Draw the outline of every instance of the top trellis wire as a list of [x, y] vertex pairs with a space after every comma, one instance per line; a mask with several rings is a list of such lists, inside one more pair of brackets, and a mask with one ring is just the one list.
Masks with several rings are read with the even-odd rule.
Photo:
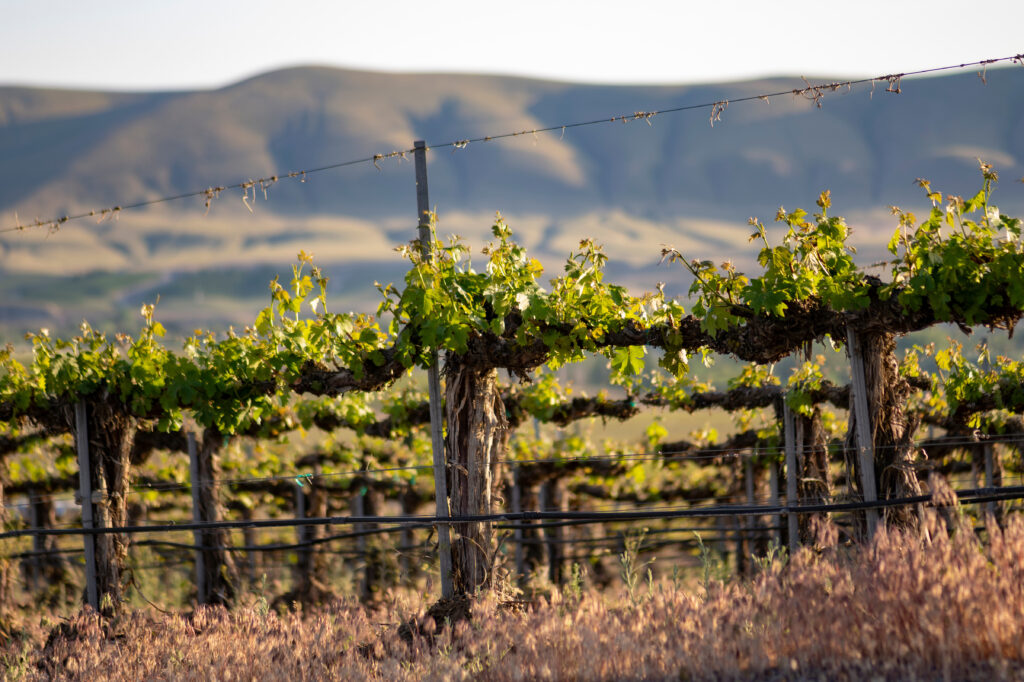
[[[826, 91], [834, 91], [844, 88], [851, 89], [854, 85], [872, 84], [872, 93], [876, 83], [887, 83], [885, 92], [900, 93], [902, 78], [981, 66], [979, 76], [984, 80], [987, 67], [994, 64], [1010, 62], [1024, 66], [1024, 52], [1016, 55], [860, 79], [814, 84], [805, 81], [806, 87], [724, 100], [646, 111], [641, 111], [543, 127], [471, 138], [467, 137], [437, 144], [428, 145], [428, 149], [446, 148], [463, 149], [471, 143], [490, 142], [503, 139], [608, 123], [644, 120], [648, 122], [657, 115], [704, 109], [710, 109], [709, 121], [712, 127], [730, 103], [761, 101], [788, 95], [804, 97], [812, 101], [820, 108]], [[284, 173], [167, 196], [117, 205], [48, 219], [35, 219], [27, 223], [21, 223], [16, 214], [15, 226], [0, 229], [0, 234], [44, 227], [52, 232], [68, 222], [93, 217], [101, 220], [116, 218], [122, 211], [142, 208], [187, 198], [201, 197], [208, 211], [212, 201], [226, 190], [243, 190], [242, 201], [250, 208], [250, 191], [254, 202], [258, 191], [263, 191], [265, 198], [269, 187], [283, 180], [298, 180], [303, 183], [308, 175], [345, 167], [371, 163], [380, 170], [379, 161], [396, 158], [403, 159], [415, 150], [410, 148]]]

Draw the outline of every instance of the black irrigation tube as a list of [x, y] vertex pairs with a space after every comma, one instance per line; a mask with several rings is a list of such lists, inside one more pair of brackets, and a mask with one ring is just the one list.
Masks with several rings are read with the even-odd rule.
[[[506, 538], [504, 542], [527, 545], [585, 545], [620, 544], [629, 537], [623, 533], [590, 538], [559, 538], [555, 539], [537, 538], [526, 538], [518, 540], [514, 538]], [[727, 535], [717, 535], [702, 536], [702, 542], [719, 542], [736, 539]], [[662, 539], [657, 542], [672, 544], [695, 542], [695, 540], [687, 538], [680, 539]], [[754, 534], [764, 534], [772, 531], [765, 529], [754, 531], [748, 531]], [[702, 529], [712, 531], [716, 529]]]
[[[143, 541], [139, 543], [133, 543], [133, 547], [138, 546], [167, 547], [173, 549], [183, 549], [188, 551], [203, 550], [252, 551], [263, 551], [270, 552], [288, 550], [289, 546], [280, 547], [267, 545], [263, 546], [242, 547], [222, 546], [199, 546], [167, 541]], [[35, 557], [54, 556], [65, 554], [85, 554], [83, 549], [71, 550], [29, 551], [0, 556], [2, 560], [26, 559]], [[409, 553], [417, 550], [425, 555], [432, 554], [436, 551], [433, 546], [421, 544], [383, 548], [385, 552]], [[339, 556], [356, 557], [362, 557], [373, 553], [367, 550], [350, 550], [326, 550], [321, 553]], [[193, 559], [187, 559], [180, 563], [190, 563]], [[80, 562], [74, 560], [77, 566]]]
[[[267, 552], [299, 550], [339, 540], [375, 534], [383, 534], [401, 531], [409, 526], [394, 527], [334, 535], [300, 543], [232, 546], [227, 545], [209, 546], [158, 540], [144, 540], [132, 543], [132, 547], [165, 547], [194, 551]], [[722, 529], [694, 526], [654, 529], [644, 529], [643, 534], [644, 538], [660, 534], [714, 532], [725, 535], [701, 536], [701, 540], [707, 542], [727, 541], [740, 536], [750, 537], [779, 530], [783, 527], [775, 525], [752, 528], [726, 528]], [[620, 542], [629, 537], [629, 532], [620, 532], [616, 534], [589, 538], [564, 538], [558, 539], [501, 537], [501, 543], [532, 545], [562, 544], [567, 545], [590, 545], [613, 541]], [[0, 556], [0, 559], [10, 560], [69, 554], [82, 554], [84, 549], [64, 549], [22, 552]], [[433, 544], [421, 543], [417, 544], [384, 548], [384, 551], [402, 553], [417, 550], [429, 555], [435, 551]], [[569, 524], [593, 523], [591, 521], [553, 522], [549, 524], [517, 526], [513, 524], [495, 526], [496, 529], [525, 528], [541, 529]], [[365, 550], [321, 550], [326, 554], [351, 557], [366, 556], [372, 552]], [[689, 539], [659, 541], [659, 546], [694, 542]], [[976, 526], [975, 531], [985, 530], [985, 526]], [[649, 548], [641, 547], [641, 551], [653, 551]], [[423, 527], [432, 527], [428, 523]]]
[[405, 525], [384, 528], [368, 529], [333, 535], [302, 542], [290, 543], [271, 543], [260, 545], [237, 545], [233, 546], [221, 545], [213, 546], [157, 540], [143, 540], [132, 543], [132, 546], [166, 546], [199, 551], [209, 551], [220, 550], [236, 552], [265, 551], [270, 552], [303, 549], [343, 539], [348, 539], [399, 532], [411, 528], [430, 528], [433, 524]]
[[[592, 522], [588, 520], [574, 520], [570, 521], [552, 521], [540, 523], [510, 523], [494, 524], [495, 530], [542, 530], [550, 528], [567, 527], [582, 525], [587, 525]], [[678, 527], [667, 529], [652, 529], [647, 532], [682, 532], [703, 531], [708, 529], [706, 527], [694, 526], [689, 526], [685, 527]], [[778, 526], [762, 526], [762, 528], [767, 528], [778, 529], [782, 527]], [[729, 530], [745, 530], [741, 528]]]
[[[558, 466], [637, 462], [664, 462], [707, 461], [719, 459], [737, 459], [780, 455], [785, 449], [781, 446], [760, 446], [756, 454], [748, 448], [718, 447], [712, 445], [692, 451], [688, 449], [645, 453], [622, 453], [570, 458], [549, 457], [523, 460], [501, 459], [501, 463], [510, 466], [525, 466], [543, 464]], [[226, 488], [242, 487], [246, 484], [271, 483], [285, 483], [293, 481], [321, 481], [338, 477], [355, 477], [389, 473], [400, 471], [432, 469], [432, 465], [412, 465], [314, 474], [296, 473], [259, 477], [217, 480], [218, 484]], [[1024, 444], [1024, 433], [985, 435], [979, 438], [966, 435], [946, 436], [912, 442], [915, 448], [938, 445], [966, 449], [988, 443], [1013, 446]], [[191, 490], [191, 484], [172, 481], [159, 481], [148, 484], [131, 485], [131, 493], [151, 492], [168, 493]], [[38, 496], [53, 502], [74, 500], [76, 496], [53, 493]], [[829, 453], [854, 453], [858, 448], [836, 445], [836, 441], [829, 444]], [[4, 509], [27, 508], [30, 502], [0, 505]], [[323, 486], [327, 491], [338, 492], [352, 489], [339, 486]], [[894, 449], [901, 446], [876, 446], [876, 451], [885, 448]], [[798, 453], [810, 451], [810, 447], [797, 449]], [[71, 490], [70, 486], [61, 490]]]
[[[399, 532], [408, 529], [408, 525], [348, 532], [296, 543], [271, 543], [260, 545], [203, 545], [161, 540], [142, 540], [132, 543], [132, 547], [166, 547], [194, 551], [269, 552], [300, 550], [339, 540]], [[706, 532], [710, 531], [737, 534], [756, 534], [779, 530], [782, 526], [762, 526], [755, 528], [735, 528], [717, 529], [698, 526], [686, 526], [671, 528], [648, 529], [643, 532], [645, 536], [674, 533]], [[512, 536], [503, 537], [503, 542], [526, 544], [562, 544], [607, 542], [624, 539], [629, 535], [624, 531], [616, 534], [593, 538], [564, 538], [560, 539], [526, 538], [518, 539]], [[85, 551], [80, 548], [21, 552], [0, 556], [0, 559], [19, 559], [66, 554], [80, 554]], [[566, 523], [579, 524], [578, 522], [554, 522], [542, 525], [516, 525], [495, 526], [496, 530], [516, 527], [541, 530]], [[424, 542], [420, 544], [388, 548], [388, 551], [402, 551], [416, 549], [432, 550]], [[332, 554], [367, 554], [359, 551], [327, 551]], [[431, 528], [433, 524], [423, 524], [421, 528]]]
[[[397, 526], [333, 535], [299, 543], [278, 543], [259, 545], [201, 545], [161, 540], [142, 540], [132, 543], [132, 547], [166, 547], [191, 551], [270, 552], [300, 550], [340, 540], [379, 534], [388, 534], [405, 530], [410, 526]], [[781, 529], [781, 526], [763, 526], [755, 528], [733, 528], [719, 529], [695, 526], [649, 529], [643, 532], [645, 537], [668, 533], [721, 532], [728, 534], [761, 534]], [[504, 537], [501, 541], [514, 544], [587, 544], [625, 540], [629, 532], [621, 532], [616, 534], [590, 538], [565, 538], [557, 539]], [[36, 551], [28, 551], [1, 556], [0, 559], [19, 559], [66, 554], [82, 554], [84, 549], [67, 549]], [[388, 548], [385, 551], [406, 551], [416, 549], [434, 551], [426, 543]], [[342, 550], [325, 552], [330, 554], [351, 555], [365, 555], [368, 551]], [[522, 528], [543, 529], [552, 525], [527, 525]], [[725, 535], [707, 540], [728, 539]], [[432, 525], [424, 524], [425, 528]]]
[[26, 551], [8, 555], [0, 556], [0, 559], [22, 559], [49, 556], [54, 556], [80, 554], [84, 554], [84, 548], [71, 548], [67, 549], [41, 550]]
[[[392, 516], [352, 516], [314, 517], [302, 519], [272, 519], [97, 528], [45, 529], [22, 529], [0, 533], [0, 540], [25, 536], [130, 534], [211, 529], [265, 528], [328, 525], [380, 524], [409, 527], [425, 527], [437, 524], [482, 523], [541, 520], [577, 520], [582, 522], [603, 523], [607, 522], [680, 518], [710, 518], [728, 516], [758, 516], [794, 513], [800, 514], [879, 509], [933, 502], [933, 495], [923, 495], [870, 502], [854, 502], [831, 504], [761, 506], [757, 505], [724, 505], [702, 508], [616, 512], [548, 512], [532, 511], [469, 515], [458, 517]], [[954, 492], [962, 504], [1024, 499], [1024, 485], [1011, 488], [980, 488]]]

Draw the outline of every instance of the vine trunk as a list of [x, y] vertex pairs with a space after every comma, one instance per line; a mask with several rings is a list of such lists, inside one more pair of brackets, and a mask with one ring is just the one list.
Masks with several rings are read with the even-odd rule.
[[[135, 437], [138, 430], [138, 420], [102, 400], [95, 400], [88, 405], [87, 421], [91, 487], [93, 492], [94, 522], [97, 527], [104, 528], [123, 526], [127, 524], [131, 460]], [[95, 543], [97, 592], [101, 614], [111, 615], [121, 607], [124, 598], [127, 552], [130, 540], [127, 534], [96, 534]], [[68, 418], [73, 419], [69, 408]]]
[[[918, 424], [912, 423], [904, 409], [911, 391], [909, 383], [898, 373], [899, 364], [895, 354], [896, 344], [895, 334], [888, 332], [860, 333], [864, 363], [868, 408], [874, 453], [876, 488], [879, 499], [887, 499], [921, 495], [921, 486], [918, 479], [913, 440]], [[851, 401], [847, 454], [849, 471], [855, 471], [852, 483], [856, 493], [862, 495], [861, 472], [852, 434], [855, 434], [855, 412]], [[890, 527], [905, 528], [915, 525], [916, 509], [906, 506], [893, 506], [885, 509], [885, 521]]]
[[[236, 567], [228, 548], [230, 541], [229, 530], [220, 528], [209, 528], [201, 530], [205, 574], [203, 578], [206, 584], [206, 604], [229, 606], [235, 598], [238, 575]], [[224, 436], [217, 429], [208, 427], [204, 430], [201, 445], [198, 450], [200, 478], [202, 482], [199, 506], [200, 522], [213, 523], [223, 520], [224, 512], [220, 499], [219, 468], [218, 455], [224, 444]]]
[[[450, 511], [453, 516], [489, 514], [496, 508], [496, 494], [501, 481], [500, 466], [506, 447], [509, 432], [504, 405], [497, 387], [497, 371], [472, 369], [461, 365], [455, 356], [450, 356], [446, 369], [445, 409], [447, 426], [446, 449]], [[456, 594], [470, 594], [492, 585], [497, 554], [491, 523], [475, 522], [454, 524], [455, 536], [452, 543], [453, 563], [453, 582]]]
[[[795, 439], [799, 470], [798, 489], [798, 498], [801, 504], [827, 504], [831, 502], [831, 485], [828, 464], [827, 436], [822, 425], [820, 409], [815, 407], [810, 417], [800, 414], [795, 415]], [[798, 516], [800, 543], [806, 545], [815, 543], [815, 526], [828, 517], [826, 513], [802, 514]]]

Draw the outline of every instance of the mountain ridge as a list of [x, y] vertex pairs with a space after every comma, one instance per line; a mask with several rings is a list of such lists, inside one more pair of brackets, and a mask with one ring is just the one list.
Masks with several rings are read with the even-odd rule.
[[[617, 115], [717, 101], [803, 86], [796, 78], [688, 86], [600, 86], [501, 76], [397, 75], [318, 67], [296, 67], [267, 73], [215, 90], [138, 93], [107, 93], [0, 88], [0, 213], [6, 216], [54, 215], [193, 191], [206, 187], [410, 147], [413, 138], [437, 143]], [[606, 127], [571, 129], [534, 144], [506, 144], [500, 160], [475, 150], [458, 161], [440, 158], [432, 173], [460, 208], [484, 208], [534, 195], [550, 210], [574, 212], [597, 201], [672, 216], [703, 200], [754, 205], [789, 200], [784, 194], [812, 195], [824, 188], [857, 193], [858, 208], [883, 201], [882, 187], [904, 166], [901, 183], [908, 186], [927, 159], [937, 162], [939, 174], [958, 178], [975, 170], [962, 162], [976, 152], [988, 156], [1007, 172], [1024, 174], [1024, 124], [1021, 119], [1024, 89], [1013, 87], [1017, 72], [992, 70], [984, 86], [973, 73], [906, 81], [902, 95], [827, 92], [820, 111], [807, 98], [780, 98], [765, 106], [751, 102], [725, 110], [713, 130], [703, 111], [652, 118], [649, 132], [610, 133]], [[360, 177], [347, 179], [351, 192], [294, 192], [274, 211], [299, 214], [343, 212], [363, 217], [381, 215], [395, 186]], [[962, 107], [950, 116], [934, 117], [934, 109], [953, 110], [948, 92], [969, 90], [983, 97], [985, 117]], [[925, 119], [923, 127], [904, 116], [909, 109]], [[931, 139], [927, 131], [943, 130], [949, 141]], [[46, 101], [65, 115], [47, 116]], [[504, 173], [480, 173], [498, 164]], [[902, 148], [885, 154], [886, 142]], [[878, 102], [883, 96], [908, 103]], [[994, 112], [1005, 118], [993, 127]]]
[[[685, 292], [685, 276], [650, 273], [661, 243], [672, 243], [700, 257], [749, 264], [755, 255], [745, 243], [746, 219], [754, 215], [769, 223], [779, 205], [811, 207], [820, 191], [831, 188], [835, 214], [848, 216], [864, 262], [880, 259], [895, 223], [886, 210], [892, 204], [919, 211], [927, 203], [913, 179], [926, 176], [939, 191], [968, 195], [980, 188], [977, 157], [993, 163], [1005, 179], [995, 198], [1006, 211], [1024, 213], [1024, 187], [1007, 181], [1024, 175], [1024, 76], [1018, 68], [988, 70], [985, 84], [973, 73], [903, 80], [901, 95], [884, 92], [887, 84], [825, 91], [822, 102], [796, 95], [730, 105], [711, 126], [710, 108], [468, 145], [466, 149], [435, 149], [428, 155], [431, 202], [439, 210], [439, 233], [464, 235], [475, 249], [487, 240], [495, 211], [501, 211], [523, 242], [553, 268], [583, 236], [605, 243], [620, 276], [647, 289], [652, 275]], [[783, 77], [721, 84], [609, 86], [507, 76], [392, 74], [322, 67], [289, 67], [214, 89], [133, 93], [0, 87], [0, 227], [68, 214], [125, 204], [408, 148], [419, 138], [433, 144], [683, 106], [692, 106], [806, 87], [803, 79]], [[413, 236], [416, 185], [409, 159], [392, 159], [330, 171], [275, 185], [243, 205], [240, 190], [223, 193], [207, 210], [202, 198], [185, 199], [103, 221], [67, 223], [57, 235], [32, 230], [0, 235], [0, 268], [9, 284], [0, 318], [28, 325], [51, 318], [70, 320], [89, 309], [79, 298], [40, 303], [28, 288], [53, 275], [89, 278], [88, 291], [109, 289], [111, 301], [98, 307], [101, 318], [159, 293], [168, 280], [188, 295], [162, 297], [164, 311], [179, 305], [183, 326], [196, 314], [195, 296], [204, 282], [229, 289], [208, 293], [225, 301], [209, 313], [241, 321], [252, 306], [232, 306], [253, 282], [243, 276], [222, 278], [218, 271], [286, 267], [299, 249], [311, 251], [346, 284], [345, 301], [368, 300], [343, 273], [370, 267], [392, 276], [402, 271], [390, 248]], [[111, 283], [130, 280], [127, 298]]]

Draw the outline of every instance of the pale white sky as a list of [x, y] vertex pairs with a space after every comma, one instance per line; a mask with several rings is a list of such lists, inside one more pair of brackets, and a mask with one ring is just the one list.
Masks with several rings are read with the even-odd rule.
[[390, 71], [442, 71], [494, 73], [611, 83], [677, 83], [728, 80], [768, 75], [867, 76], [1024, 53], [1024, 0], [991, 0], [982, 4], [945, 0], [776, 1], [722, 0], [713, 1], [619, 0], [490, 2], [486, 0], [353, 1], [253, 0], [0, 0], [0, 83], [134, 89], [213, 87], [286, 65], [317, 64]]

